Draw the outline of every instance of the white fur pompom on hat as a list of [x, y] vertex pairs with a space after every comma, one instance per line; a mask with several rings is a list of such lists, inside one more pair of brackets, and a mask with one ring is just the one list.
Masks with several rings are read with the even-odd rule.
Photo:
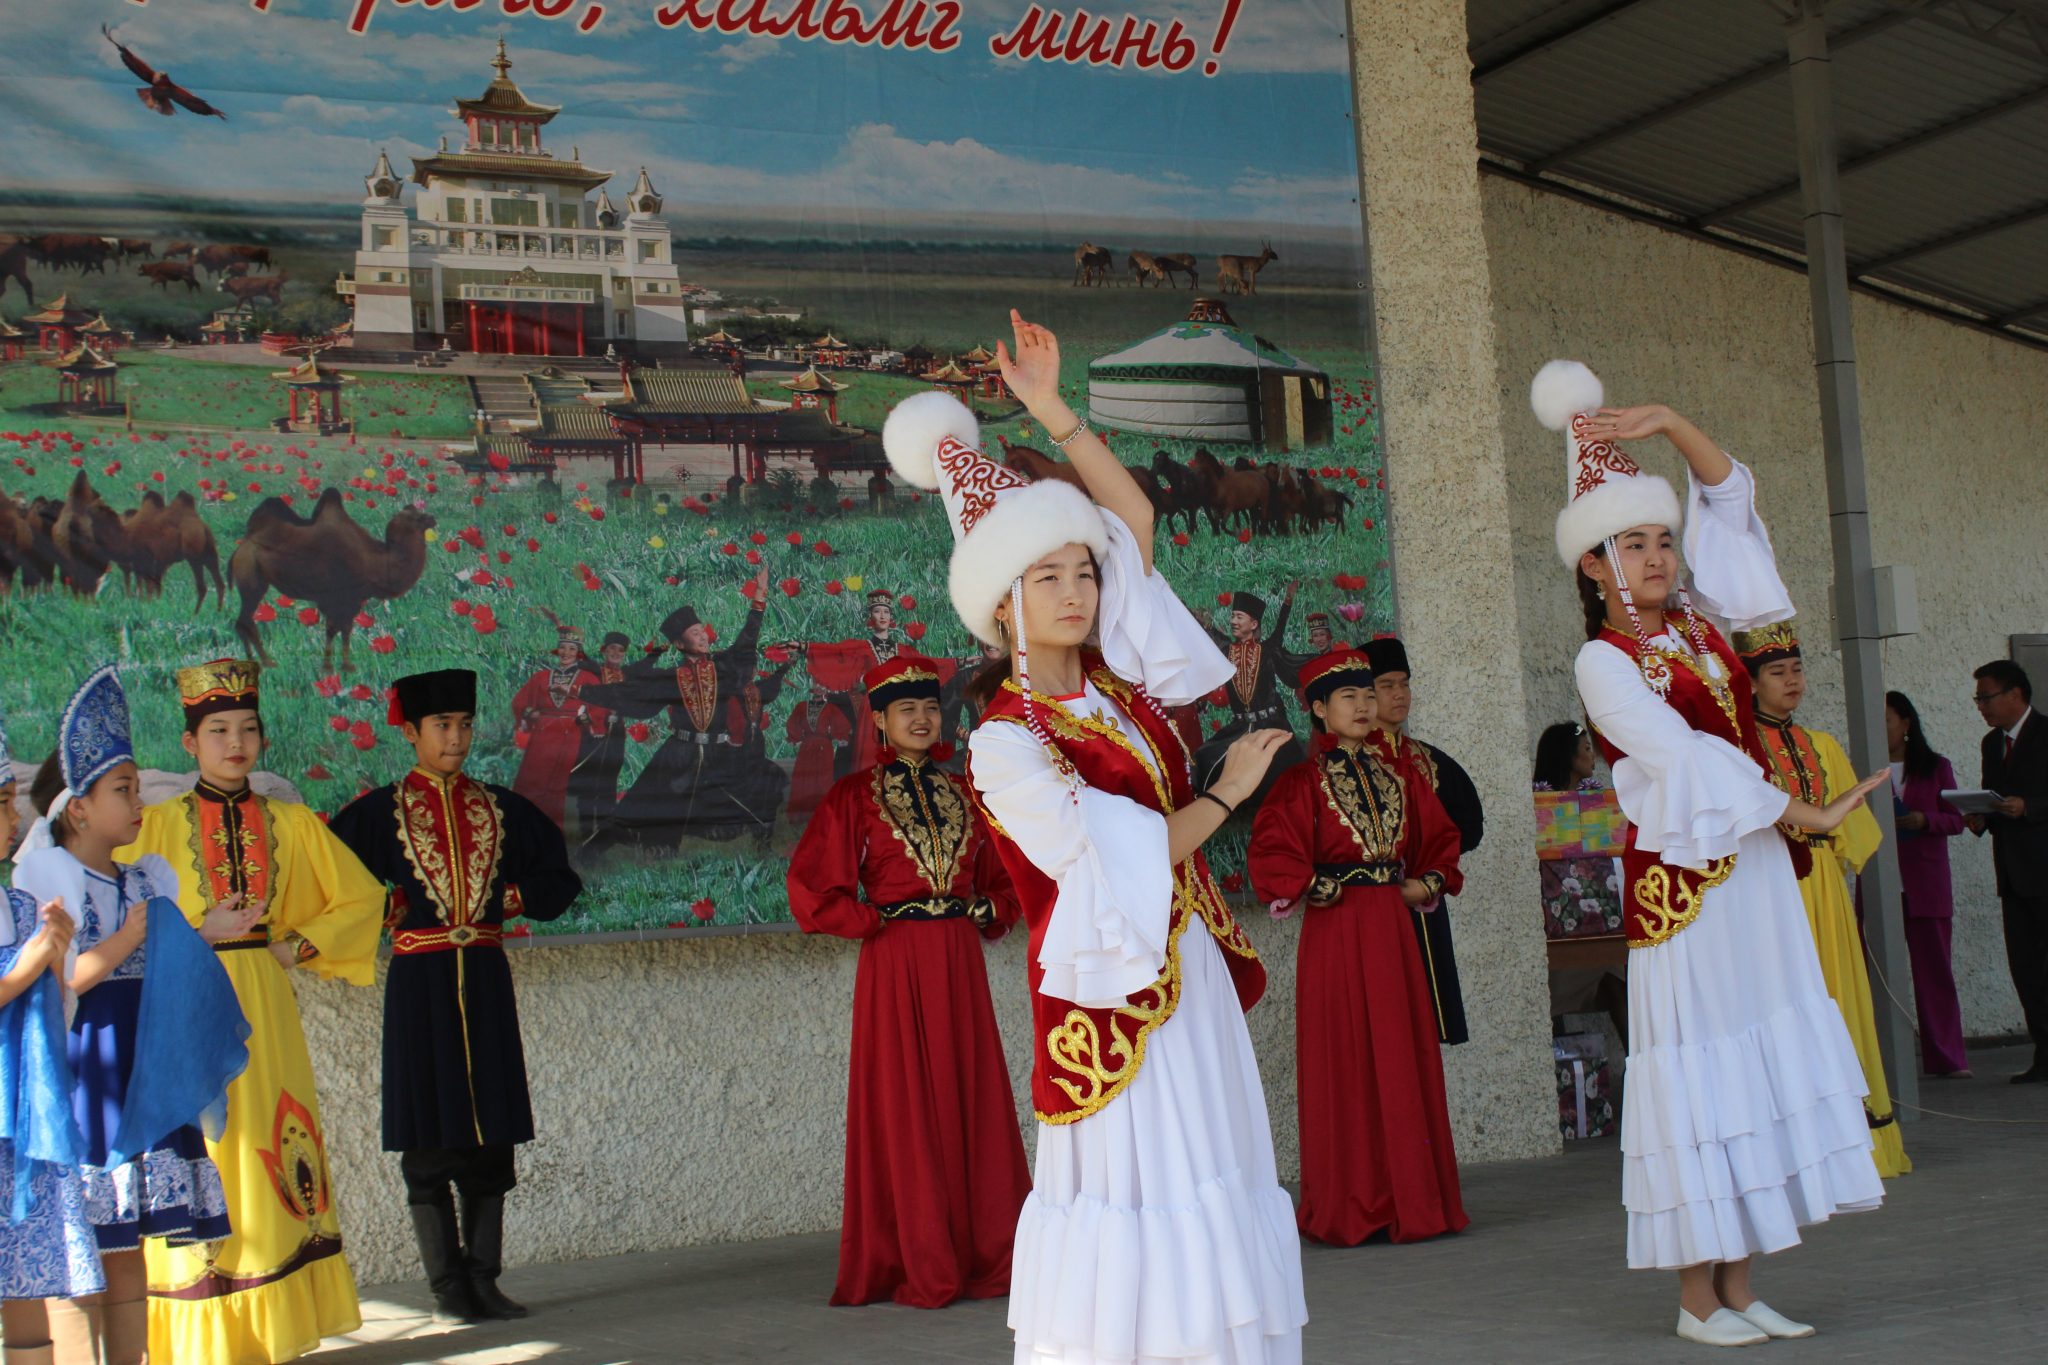
[[1554, 359], [1541, 367], [1532, 380], [1530, 392], [1531, 408], [1541, 424], [1554, 431], [1565, 431], [1575, 416], [1597, 410], [1604, 403], [1604, 390], [1600, 379], [1584, 364], [1575, 360]]
[[903, 400], [887, 415], [882, 434], [883, 449], [897, 475], [917, 488], [932, 490], [940, 487], [935, 455], [940, 441], [948, 436], [977, 451], [981, 445], [978, 420], [968, 408], [949, 393], [935, 390], [916, 394]]

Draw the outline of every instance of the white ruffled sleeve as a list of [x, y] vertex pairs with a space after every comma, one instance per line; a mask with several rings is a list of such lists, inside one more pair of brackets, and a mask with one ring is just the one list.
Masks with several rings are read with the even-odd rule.
[[1105, 662], [1119, 677], [1139, 682], [1162, 705], [1183, 705], [1216, 690], [1232, 677], [1234, 670], [1198, 620], [1185, 607], [1160, 571], [1147, 572], [1134, 534], [1122, 519], [1107, 509], [1100, 509], [1110, 548], [1101, 569], [1098, 636]]
[[1696, 477], [1689, 479], [1683, 552], [1692, 576], [1690, 586], [1699, 606], [1724, 629], [1745, 630], [1791, 618], [1795, 610], [1778, 570], [1768, 531], [1754, 509], [1754, 477], [1741, 462], [1734, 462], [1733, 473], [1718, 486], [1703, 486]]
[[1153, 983], [1164, 968], [1173, 888], [1166, 822], [1162, 815], [1127, 798], [1079, 784], [1079, 804], [1042, 745], [1021, 725], [993, 723], [976, 727], [969, 739], [969, 776], [996, 821], [1036, 867], [1057, 884], [1057, 897], [1039, 949], [1043, 994], [1090, 1007], [1114, 1006]]
[[1765, 778], [1752, 758], [1720, 737], [1697, 731], [1647, 685], [1634, 661], [1611, 644], [1591, 640], [1580, 649], [1575, 666], [1577, 686], [1593, 726], [1626, 755], [1611, 767], [1621, 811], [1637, 829], [1637, 846], [1676, 866], [1698, 869], [1735, 851], [1742, 835], [1771, 826], [1782, 816], [1791, 798]]

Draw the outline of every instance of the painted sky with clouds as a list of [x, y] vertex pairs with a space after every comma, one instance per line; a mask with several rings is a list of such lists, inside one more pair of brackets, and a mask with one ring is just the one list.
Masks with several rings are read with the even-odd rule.
[[[1245, 0], [1220, 76], [1103, 71], [994, 59], [985, 42], [1025, 9], [1025, 0], [964, 0], [963, 43], [949, 54], [876, 52], [791, 40], [721, 38], [654, 26], [655, 0], [612, 0], [594, 32], [500, 13], [494, 0], [466, 13], [382, 5], [366, 35], [346, 31], [350, 0], [271, 0], [268, 14], [233, 0], [0, 0], [0, 103], [11, 131], [0, 182], [13, 186], [354, 200], [380, 146], [400, 168], [454, 128], [449, 101], [481, 92], [497, 37], [510, 44], [515, 78], [532, 99], [566, 106], [546, 133], [551, 146], [624, 174], [645, 163], [678, 218], [690, 207], [916, 215], [1009, 213], [1036, 220], [1105, 216], [1355, 226], [1357, 185], [1342, 0]], [[104, 22], [151, 63], [229, 112], [230, 121], [152, 114], [131, 94], [136, 83], [98, 32]], [[1221, 0], [1161, 0], [1141, 17], [1182, 20], [1198, 36], [1212, 31]]]

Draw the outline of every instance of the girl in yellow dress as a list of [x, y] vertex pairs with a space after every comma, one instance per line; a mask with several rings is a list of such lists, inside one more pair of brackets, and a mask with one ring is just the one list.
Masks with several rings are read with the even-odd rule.
[[[1828, 990], [1844, 1017], [1869, 1090], [1865, 1102], [1879, 1175], [1889, 1178], [1912, 1170], [1890, 1098], [1877, 1038], [1876, 1018], [1861, 934], [1846, 878], [1857, 875], [1881, 843], [1881, 832], [1867, 806], [1859, 805], [1833, 834], [1792, 834], [1811, 855], [1811, 868], [1802, 871], [1800, 887]], [[1799, 799], [1822, 805], [1855, 785], [1854, 769], [1838, 741], [1828, 734], [1793, 723], [1790, 717], [1804, 696], [1806, 681], [1794, 622], [1788, 621], [1735, 635], [1736, 649], [1754, 680], [1757, 729], [1774, 784]]]
[[162, 855], [176, 872], [179, 905], [195, 925], [216, 904], [261, 905], [261, 914], [248, 933], [214, 944], [252, 1028], [248, 1069], [230, 1086], [227, 1123], [220, 1141], [206, 1144], [225, 1185], [233, 1235], [223, 1243], [174, 1248], [147, 1243], [150, 1360], [236, 1365], [290, 1361], [315, 1349], [323, 1338], [359, 1327], [359, 1307], [331, 1187], [312, 1069], [288, 972], [296, 967], [365, 987], [371, 985], [384, 904], [383, 888], [307, 807], [257, 796], [248, 781], [265, 747], [256, 664], [220, 659], [177, 674], [185, 721], [183, 744], [200, 769], [193, 791], [146, 808], [140, 835], [120, 856]]

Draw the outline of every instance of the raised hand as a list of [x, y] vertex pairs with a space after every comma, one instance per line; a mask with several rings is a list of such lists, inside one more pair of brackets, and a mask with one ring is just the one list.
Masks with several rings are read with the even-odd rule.
[[1626, 407], [1603, 407], [1586, 419], [1585, 433], [1589, 436], [1617, 441], [1638, 440], [1661, 434], [1667, 429], [1674, 414], [1666, 405], [1651, 404]]
[[1025, 321], [1016, 309], [1010, 311], [1015, 339], [1015, 350], [999, 339], [997, 346], [997, 362], [1004, 381], [1014, 395], [1043, 422], [1042, 407], [1059, 400], [1060, 355], [1056, 336], [1045, 327]]

